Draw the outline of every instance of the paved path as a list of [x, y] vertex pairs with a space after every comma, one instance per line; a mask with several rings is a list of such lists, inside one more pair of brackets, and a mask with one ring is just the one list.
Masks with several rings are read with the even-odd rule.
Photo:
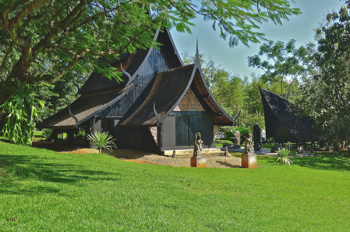
[[[255, 151], [254, 153], [258, 155], [269, 155], [274, 156], [278, 154], [276, 153], [271, 153], [270, 150], [266, 149], [261, 149], [261, 151]], [[244, 149], [243, 148], [239, 149], [233, 149], [229, 148], [228, 150], [229, 152], [233, 152], [244, 153]], [[226, 148], [221, 148], [221, 151], [224, 151], [225, 149]]]
[[[269, 152], [272, 150], [268, 149], [261, 149], [261, 151], [255, 151], [254, 153], [258, 155], [262, 155], [277, 156], [277, 153], [273, 153]], [[293, 157], [311, 157], [319, 155], [317, 154], [304, 152], [303, 154], [298, 154]], [[244, 153], [244, 149], [243, 148], [239, 149], [231, 149], [229, 147], [228, 151], [230, 152], [233, 152]], [[222, 152], [223, 150], [224, 152], [225, 148], [220, 148]]]

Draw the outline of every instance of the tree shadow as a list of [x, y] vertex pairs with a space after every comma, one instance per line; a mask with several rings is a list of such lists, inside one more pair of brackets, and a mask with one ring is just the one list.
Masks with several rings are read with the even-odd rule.
[[305, 157], [292, 159], [294, 164], [302, 167], [306, 167], [314, 169], [329, 170], [346, 171], [350, 171], [350, 158], [349, 156], [337, 155], [317, 155], [319, 156], [311, 157]]
[[239, 165], [233, 165], [227, 162], [221, 161], [215, 161], [218, 163], [223, 166], [225, 166], [231, 168], [241, 168], [241, 166]]
[[65, 163], [61, 164], [48, 162], [56, 158], [44, 158], [36, 156], [16, 155], [6, 155], [0, 154], [0, 194], [25, 194], [44, 193], [59, 194], [61, 190], [54, 188], [44, 188], [39, 186], [35, 187], [29, 187], [23, 183], [23, 180], [37, 180], [43, 182], [48, 182], [59, 183], [78, 186], [82, 184], [81, 181], [120, 181], [120, 174], [102, 171], [96, 171], [85, 169], [80, 165]]

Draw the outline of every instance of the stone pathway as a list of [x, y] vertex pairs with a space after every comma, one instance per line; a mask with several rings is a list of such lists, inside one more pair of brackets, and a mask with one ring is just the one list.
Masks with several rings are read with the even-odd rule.
[[[270, 150], [266, 149], [261, 149], [261, 151], [255, 151], [254, 153], [258, 155], [264, 155], [275, 156], [278, 154], [276, 153], [271, 153]], [[228, 151], [231, 152], [233, 152], [244, 153], [244, 149], [243, 148], [239, 149], [230, 149], [229, 147]], [[224, 151], [225, 149], [226, 148], [221, 148], [221, 151]]]
[[[277, 153], [272, 153], [271, 154], [270, 149], [261, 149], [261, 151], [255, 151], [254, 153], [258, 155], [277, 156]], [[298, 154], [293, 157], [297, 158], [306, 157], [312, 157], [317, 156], [320, 154], [310, 153], [305, 152], [302, 154]], [[239, 149], [230, 149], [229, 147], [228, 151], [231, 152], [245, 153], [243, 148]], [[226, 148], [221, 148], [221, 151], [224, 151], [225, 149]]]

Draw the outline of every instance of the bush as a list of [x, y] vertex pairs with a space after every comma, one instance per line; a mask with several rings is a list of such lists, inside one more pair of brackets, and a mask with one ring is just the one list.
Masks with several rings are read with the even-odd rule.
[[112, 135], [108, 135], [110, 134], [107, 132], [100, 132], [96, 131], [91, 135], [87, 135], [87, 139], [89, 140], [98, 147], [99, 151], [100, 154], [102, 149], [103, 148], [108, 150], [112, 150], [113, 148], [117, 148], [114, 142], [112, 141], [114, 140]]
[[288, 164], [290, 166], [291, 163], [293, 163], [291, 159], [294, 157], [291, 156], [291, 152], [287, 149], [283, 148], [284, 149], [279, 149], [277, 152], [278, 155], [277, 156], [276, 163], [281, 162], [283, 164]]
[[46, 138], [47, 140], [51, 140], [51, 136], [53, 131], [50, 129], [43, 129], [42, 134], [42, 136]]
[[226, 132], [225, 133], [225, 139], [227, 140], [234, 141], [235, 134], [234, 136], [233, 132], [228, 131]]

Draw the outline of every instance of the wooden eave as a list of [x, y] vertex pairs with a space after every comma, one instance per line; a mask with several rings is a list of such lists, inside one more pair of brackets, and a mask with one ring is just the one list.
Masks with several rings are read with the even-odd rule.
[[[37, 128], [69, 128], [78, 127], [88, 120], [114, 103], [119, 100], [128, 93], [132, 84], [131, 84], [123, 88], [121, 87], [117, 87], [113, 89], [105, 90], [93, 93], [85, 94], [82, 95], [71, 104], [71, 105], [61, 110], [55, 114], [49, 117], [42, 122], [37, 124]], [[70, 106], [71, 113], [76, 117], [78, 121], [73, 118], [69, 112], [69, 108]]]

